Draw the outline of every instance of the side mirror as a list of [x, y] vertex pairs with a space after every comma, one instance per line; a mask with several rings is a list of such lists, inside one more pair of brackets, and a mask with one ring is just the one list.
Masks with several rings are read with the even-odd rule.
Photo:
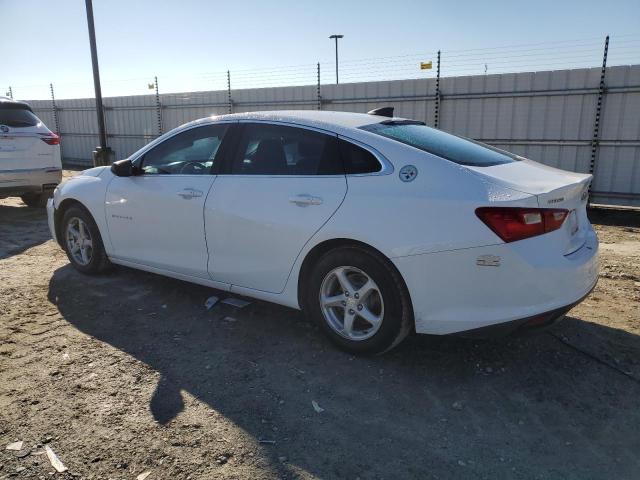
[[128, 177], [134, 174], [133, 170], [133, 166], [131, 160], [127, 159], [123, 159], [115, 162], [111, 166], [111, 172], [115, 175], [119, 177]]

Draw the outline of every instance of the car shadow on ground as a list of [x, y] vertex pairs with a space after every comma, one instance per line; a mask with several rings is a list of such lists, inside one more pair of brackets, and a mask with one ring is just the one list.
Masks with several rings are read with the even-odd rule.
[[[202, 304], [215, 290], [124, 268], [102, 277], [85, 277], [67, 265], [56, 270], [49, 284], [49, 299], [56, 304], [65, 320], [81, 331], [136, 358], [161, 375], [148, 405], [155, 421], [169, 428], [185, 407], [183, 392], [187, 392], [257, 439], [276, 440], [276, 445], [264, 445], [278, 477], [296, 477], [301, 470], [322, 478], [459, 478], [632, 478], [639, 470], [640, 428], [638, 358], [640, 339], [626, 332], [570, 318], [545, 334], [490, 341], [475, 341], [451, 337], [411, 336], [400, 348], [380, 357], [355, 357], [335, 349], [296, 311], [255, 300], [242, 310], [220, 305], [207, 312]], [[318, 414], [311, 405], [314, 400], [325, 410]], [[285, 464], [277, 461], [283, 450], [289, 459]]]
[[6, 258], [20, 253], [27, 249], [45, 242], [51, 238], [47, 223], [46, 210], [43, 208], [31, 208], [24, 205], [18, 200], [14, 202], [12, 198], [10, 202], [5, 200], [0, 205], [0, 259]]

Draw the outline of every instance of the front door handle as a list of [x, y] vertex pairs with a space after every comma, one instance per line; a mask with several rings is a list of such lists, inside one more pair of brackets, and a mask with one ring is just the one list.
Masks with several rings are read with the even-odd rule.
[[199, 190], [191, 188], [186, 188], [176, 194], [184, 199], [191, 199], [195, 197], [201, 197], [203, 196], [203, 192]]
[[299, 194], [301, 195], [296, 195], [289, 198], [289, 202], [295, 204], [299, 206], [318, 205], [322, 204], [323, 202], [322, 198], [306, 194]]

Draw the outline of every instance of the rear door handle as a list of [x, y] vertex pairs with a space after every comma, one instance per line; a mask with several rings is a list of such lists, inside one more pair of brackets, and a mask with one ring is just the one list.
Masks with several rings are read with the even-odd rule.
[[322, 204], [323, 202], [322, 198], [306, 194], [301, 194], [299, 195], [293, 196], [289, 198], [289, 202], [295, 204], [299, 206], [318, 205]]
[[191, 199], [195, 197], [201, 197], [203, 196], [203, 192], [199, 190], [191, 188], [186, 188], [176, 194], [184, 199]]

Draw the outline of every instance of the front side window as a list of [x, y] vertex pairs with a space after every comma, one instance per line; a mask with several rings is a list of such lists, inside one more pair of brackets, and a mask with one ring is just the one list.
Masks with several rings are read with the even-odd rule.
[[140, 162], [140, 168], [144, 174], [210, 174], [217, 153], [227, 128], [227, 125], [205, 125], [207, 126], [196, 127], [180, 133], [166, 140], [145, 153]]
[[337, 147], [337, 137], [301, 128], [269, 124], [246, 124], [243, 128], [236, 155], [232, 167], [232, 174], [253, 175], [325, 175], [342, 174], [342, 168]]
[[364, 126], [360, 128], [414, 147], [462, 165], [483, 167], [510, 163], [521, 159], [513, 154], [479, 142], [450, 134], [440, 130], [428, 127], [418, 122], [398, 122], [390, 121]]
[[4, 125], [15, 128], [22, 127], [28, 127], [37, 126], [40, 122], [37, 116], [29, 110], [25, 108], [17, 108], [12, 105], [10, 108], [4, 107], [0, 104], [0, 125]]

